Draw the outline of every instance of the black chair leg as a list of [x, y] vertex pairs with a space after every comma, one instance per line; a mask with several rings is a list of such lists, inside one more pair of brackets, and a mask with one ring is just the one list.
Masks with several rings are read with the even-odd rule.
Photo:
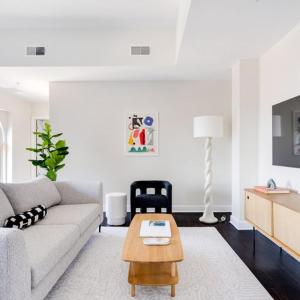
[[132, 221], [136, 213], [135, 214], [135, 210], [133, 211], [132, 209], [130, 217], [131, 218], [131, 222]]
[[255, 256], [256, 245], [255, 241], [256, 243], [255, 238], [255, 228], [253, 225], [253, 256]]
[[101, 225], [99, 225], [99, 234], [101, 231]]

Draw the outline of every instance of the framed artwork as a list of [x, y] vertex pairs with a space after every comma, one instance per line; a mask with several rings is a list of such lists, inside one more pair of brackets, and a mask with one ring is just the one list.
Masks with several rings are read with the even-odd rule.
[[127, 155], [144, 156], [149, 156], [158, 155], [158, 133], [159, 135], [158, 126], [158, 113], [141, 113], [133, 112], [126, 114], [126, 120], [125, 127], [126, 131], [125, 138], [125, 151]]
[[293, 120], [294, 138], [294, 155], [300, 155], [300, 111], [294, 111], [293, 116]]

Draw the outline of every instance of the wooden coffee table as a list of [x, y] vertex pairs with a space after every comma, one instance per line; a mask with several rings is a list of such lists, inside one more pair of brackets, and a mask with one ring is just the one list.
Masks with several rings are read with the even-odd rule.
[[[123, 250], [123, 260], [130, 263], [129, 268], [128, 281], [131, 286], [131, 296], [135, 297], [135, 285], [162, 286], [171, 285], [171, 296], [175, 297], [175, 285], [179, 282], [177, 266], [176, 263], [183, 260], [183, 251], [179, 232], [175, 221], [172, 215], [168, 214], [136, 214], [129, 227]], [[170, 245], [158, 246], [147, 246], [143, 244], [143, 239], [139, 235], [141, 222], [144, 220], [169, 220], [172, 234]]]

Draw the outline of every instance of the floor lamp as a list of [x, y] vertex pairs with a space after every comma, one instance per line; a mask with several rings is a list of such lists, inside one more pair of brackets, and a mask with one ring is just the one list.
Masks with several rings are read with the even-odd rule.
[[205, 138], [205, 175], [204, 198], [204, 203], [205, 207], [203, 216], [198, 219], [203, 223], [212, 224], [218, 222], [218, 219], [214, 215], [212, 205], [213, 200], [212, 193], [212, 138], [219, 137], [223, 136], [223, 116], [198, 116], [194, 118], [193, 130], [194, 132], [194, 138]]

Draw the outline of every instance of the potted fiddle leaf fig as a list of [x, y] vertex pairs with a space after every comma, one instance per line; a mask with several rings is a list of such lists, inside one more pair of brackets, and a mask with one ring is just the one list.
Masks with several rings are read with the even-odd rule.
[[52, 134], [52, 129], [50, 123], [45, 123], [44, 127], [42, 132], [33, 132], [33, 134], [37, 136], [40, 141], [35, 148], [26, 148], [26, 150], [36, 153], [36, 159], [31, 159], [29, 160], [34, 166], [46, 169], [46, 175], [51, 181], [56, 181], [57, 177], [57, 172], [66, 165], [62, 162], [69, 153], [65, 140], [58, 139], [63, 133]]

